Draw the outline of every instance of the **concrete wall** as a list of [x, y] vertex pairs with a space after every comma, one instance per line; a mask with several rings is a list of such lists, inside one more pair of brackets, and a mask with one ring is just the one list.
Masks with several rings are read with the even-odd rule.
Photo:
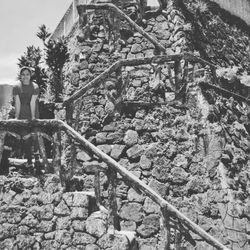
[[250, 24], [250, 1], [248, 0], [212, 0], [215, 2], [219, 4], [220, 6], [234, 15], [238, 16], [239, 17], [245, 21], [249, 26]]

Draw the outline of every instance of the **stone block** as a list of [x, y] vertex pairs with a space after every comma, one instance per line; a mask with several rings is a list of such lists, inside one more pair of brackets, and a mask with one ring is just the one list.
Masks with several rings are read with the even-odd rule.
[[107, 214], [104, 213], [100, 211], [98, 211], [93, 213], [87, 218], [86, 223], [86, 232], [95, 237], [99, 238], [106, 233], [107, 233], [108, 223], [108, 221]]
[[70, 210], [68, 206], [66, 204], [64, 200], [63, 200], [57, 205], [59, 206], [55, 207], [54, 213], [57, 215], [63, 215], [65, 216], [70, 214]]
[[86, 233], [79, 232], [75, 232], [73, 236], [73, 240], [72, 241], [73, 245], [81, 245], [85, 246], [90, 244], [94, 244], [96, 241], [96, 239], [92, 236]]
[[147, 197], [145, 200], [143, 207], [143, 209], [146, 213], [150, 214], [151, 213], [159, 213], [160, 211], [160, 206], [151, 199]]
[[98, 145], [97, 148], [98, 148], [106, 154], [110, 154], [112, 149], [112, 147], [110, 145], [106, 144], [102, 145]]
[[125, 134], [125, 136], [123, 140], [126, 145], [130, 147], [131, 146], [135, 145], [138, 141], [138, 133], [136, 131], [132, 130], [128, 130]]
[[152, 179], [149, 183], [149, 186], [160, 195], [161, 195], [164, 199], [167, 194], [169, 188], [169, 184], [166, 183], [166, 184], [160, 182], [156, 180]]
[[122, 206], [120, 210], [120, 216], [122, 219], [129, 220], [133, 221], [138, 222], [142, 221], [143, 217], [142, 209], [142, 205], [138, 203], [132, 202], [131, 203], [127, 203]]
[[132, 202], [136, 202], [141, 203], [145, 200], [145, 197], [143, 195], [139, 194], [132, 188], [130, 188], [128, 192], [128, 200]]
[[67, 217], [61, 217], [57, 218], [56, 225], [56, 229], [59, 230], [68, 230], [70, 229], [71, 221], [69, 216], [65, 216]]
[[72, 229], [73, 227], [74, 231], [85, 232], [86, 228], [86, 221], [82, 220], [83, 221], [79, 220], [73, 220], [72, 223]]
[[72, 219], [86, 219], [88, 216], [88, 210], [87, 208], [79, 207], [72, 207], [71, 213], [70, 216]]
[[109, 249], [124, 250], [128, 250], [130, 249], [130, 245], [128, 240], [126, 236], [125, 235], [121, 235], [115, 234], [116, 235], [110, 234], [106, 234], [98, 240], [97, 243], [100, 247], [102, 249]]
[[114, 145], [113, 145], [112, 149], [111, 154], [110, 156], [116, 160], [119, 160], [121, 157], [125, 149], [125, 145], [120, 145], [116, 144]]
[[139, 145], [137, 144], [135, 145], [126, 151], [128, 158], [134, 160], [140, 157], [142, 157], [140, 156], [144, 153], [145, 149], [145, 146], [143, 145]]
[[151, 169], [152, 163], [152, 161], [143, 154], [140, 159], [140, 165], [141, 169], [146, 170], [147, 170]]
[[83, 162], [90, 161], [91, 159], [91, 157], [87, 152], [81, 151], [77, 153], [76, 159]]
[[82, 192], [75, 192], [73, 193], [73, 197], [72, 206], [75, 207], [88, 207], [89, 203], [89, 197], [86, 193]]
[[138, 227], [137, 232], [144, 238], [146, 238], [151, 236], [159, 231], [160, 227], [160, 219], [158, 215], [151, 214], [143, 218], [142, 224]]

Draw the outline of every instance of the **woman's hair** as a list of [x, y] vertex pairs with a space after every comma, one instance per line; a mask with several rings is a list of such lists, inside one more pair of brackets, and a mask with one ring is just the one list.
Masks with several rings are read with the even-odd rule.
[[32, 76], [32, 71], [29, 67], [25, 66], [21, 68], [19, 74], [20, 75], [24, 72], [22, 71], [28, 70], [31, 76]]

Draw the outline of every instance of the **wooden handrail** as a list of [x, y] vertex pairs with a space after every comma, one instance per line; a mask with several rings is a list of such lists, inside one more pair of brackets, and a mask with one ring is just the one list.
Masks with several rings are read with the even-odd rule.
[[[81, 0], [77, 0], [76, 3], [76, 7], [77, 5], [78, 12], [81, 12], [81, 8], [82, 6], [83, 10], [88, 9], [94, 9], [105, 10], [109, 10], [114, 12], [122, 18], [126, 20], [130, 25], [142, 35], [152, 43], [153, 43], [156, 48], [160, 51], [164, 52], [165, 53], [166, 48], [159, 42], [154, 38], [151, 36], [146, 32], [129, 17], [115, 5], [111, 3], [97, 4], [81, 4]], [[78, 14], [81, 15], [81, 13]]]
[[76, 141], [82, 145], [86, 149], [91, 152], [105, 162], [114, 171], [119, 173], [124, 179], [127, 182], [133, 187], [135, 187], [145, 194], [151, 199], [159, 205], [163, 211], [170, 213], [170, 215], [176, 218], [181, 222], [187, 226], [190, 230], [197, 234], [208, 243], [218, 249], [223, 250], [230, 250], [222, 244], [216, 239], [210, 235], [203, 229], [188, 218], [172, 205], [164, 199], [156, 192], [124, 167], [122, 166], [109, 156], [103, 152], [91, 143], [66, 123], [60, 120], [35, 120], [31, 121], [25, 120], [6, 120], [4, 121], [0, 121], [0, 130], [8, 130], [9, 128], [26, 126], [30, 127], [33, 125], [37, 127], [53, 127], [64, 131]]
[[88, 90], [92, 88], [97, 86], [112, 73], [119, 69], [119, 68], [129, 66], [135, 66], [156, 63], [161, 63], [175, 61], [185, 60], [191, 62], [197, 63], [201, 63], [203, 65], [207, 65], [214, 69], [217, 67], [213, 64], [201, 58], [190, 53], [183, 53], [179, 54], [167, 55], [162, 55], [150, 57], [146, 57], [131, 59], [121, 59], [116, 62], [113, 64], [107, 69], [79, 90], [66, 100], [63, 103], [64, 107], [72, 103], [79, 98], [83, 96], [86, 92]]

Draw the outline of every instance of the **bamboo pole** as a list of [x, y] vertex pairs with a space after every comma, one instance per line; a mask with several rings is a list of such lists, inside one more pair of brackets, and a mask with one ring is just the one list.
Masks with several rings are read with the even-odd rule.
[[115, 171], [119, 173], [127, 182], [137, 186], [139, 189], [160, 206], [165, 208], [172, 216], [177, 218], [183, 223], [191, 230], [202, 238], [207, 242], [216, 248], [222, 250], [230, 250], [222, 244], [216, 239], [192, 221], [178, 210], [172, 205], [161, 197], [160, 195], [147, 185], [114, 160], [92, 144], [77, 132], [68, 125], [62, 121], [58, 121], [61, 128], [84, 147], [96, 155]]
[[[123, 19], [124, 19], [137, 31], [147, 39], [160, 51], [166, 52], [165, 51], [166, 49], [165, 48], [161, 43], [151, 36], [146, 32], [129, 17], [115, 5], [111, 3], [97, 4], [81, 4], [81, 0], [77, 0], [77, 4], [76, 2], [77, 7], [79, 10], [80, 11], [80, 6], [82, 6], [84, 10], [85, 9], [110, 10], [114, 12]], [[82, 13], [79, 13], [79, 14], [80, 15]]]

